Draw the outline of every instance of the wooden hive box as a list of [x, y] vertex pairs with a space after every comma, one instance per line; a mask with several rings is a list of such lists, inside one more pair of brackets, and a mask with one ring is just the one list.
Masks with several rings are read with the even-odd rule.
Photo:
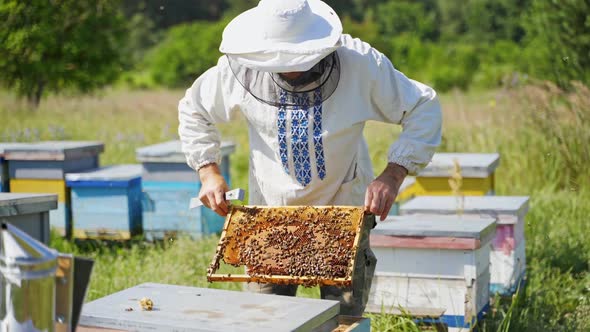
[[[197, 237], [203, 234], [220, 233], [223, 226], [224, 219], [206, 207], [188, 210], [190, 199], [198, 196], [200, 188], [200, 182], [197, 172], [187, 165], [186, 158], [181, 149], [181, 141], [175, 140], [136, 149], [136, 159], [142, 163], [142, 183], [144, 194], [144, 232], [148, 239], [162, 239], [168, 234], [182, 233]], [[230, 183], [230, 156], [236, 148], [232, 142], [223, 142], [221, 146], [222, 161], [220, 167], [225, 180]]]
[[[338, 325], [339, 302], [335, 301], [230, 291], [214, 289], [147, 283], [124, 290], [85, 304], [80, 319], [81, 330], [90, 327], [116, 329], [131, 331], [183, 331], [187, 332], [212, 331], [261, 331], [333, 331]], [[139, 300], [145, 297], [150, 298], [154, 304], [154, 311], [142, 311], [139, 306]]]
[[455, 214], [478, 215], [485, 215], [497, 218], [496, 234], [492, 244], [490, 263], [491, 280], [490, 287], [492, 294], [510, 295], [514, 293], [524, 280], [526, 268], [525, 243], [525, 216], [529, 208], [529, 197], [525, 196], [472, 196], [460, 197], [438, 196], [424, 196], [415, 198], [401, 206], [401, 215], [418, 214], [429, 214], [450, 215]]
[[66, 235], [71, 234], [71, 220], [70, 198], [65, 181], [65, 174], [69, 172], [77, 172], [96, 168], [99, 164], [99, 154], [104, 151], [104, 145], [99, 142], [55, 141], [46, 141], [42, 142], [26, 144], [16, 147], [5, 148], [4, 158], [8, 161], [10, 181], [10, 191], [20, 193], [53, 193], [58, 194], [58, 209], [50, 211], [50, 224], [59, 234]]
[[427, 195], [452, 195], [453, 192], [449, 184], [449, 178], [453, 175], [456, 161], [460, 167], [460, 171], [462, 179], [462, 185], [460, 189], [463, 195], [473, 196], [490, 195], [494, 194], [495, 186], [494, 173], [499, 164], [500, 158], [499, 153], [435, 153], [431, 162], [423, 170], [419, 172], [416, 178], [416, 183], [413, 188], [414, 196]]
[[0, 193], [0, 220], [10, 223], [44, 244], [49, 245], [50, 236], [49, 211], [56, 209], [58, 200], [57, 195], [51, 194], [32, 194], [10, 193]]
[[141, 183], [141, 165], [118, 165], [105, 167], [96, 170], [80, 173], [70, 173], [66, 175], [66, 182], [71, 191], [73, 234], [75, 238], [129, 239], [133, 236], [141, 233], [142, 228]]
[[444, 323], [450, 331], [458, 331], [472, 328], [476, 322], [482, 318], [489, 305], [489, 259], [496, 223], [495, 218], [471, 216], [454, 216], [416, 215], [391, 217], [376, 226], [371, 235], [371, 247], [377, 258], [376, 272], [371, 289], [367, 311], [380, 313], [397, 312], [400, 307], [415, 317], [423, 317], [438, 312], [443, 314], [434, 316], [434, 322]]

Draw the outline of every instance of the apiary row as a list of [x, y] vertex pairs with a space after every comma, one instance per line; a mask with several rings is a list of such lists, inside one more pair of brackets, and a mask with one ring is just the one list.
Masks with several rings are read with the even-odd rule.
[[[57, 208], [49, 212], [50, 227], [60, 234], [80, 238], [126, 239], [142, 233], [149, 239], [159, 239], [180, 232], [196, 237], [202, 234], [219, 233], [223, 224], [223, 219], [204, 207], [188, 211], [190, 199], [198, 195], [200, 185], [197, 173], [187, 165], [178, 140], [141, 148], [136, 151], [136, 158], [141, 164], [100, 167], [99, 158], [105, 147], [99, 142], [47, 141], [36, 143], [0, 143], [0, 188], [2, 192], [21, 193], [49, 193], [57, 195]], [[230, 182], [229, 169], [229, 157], [236, 147], [230, 143], [223, 143], [221, 169], [226, 181]]]

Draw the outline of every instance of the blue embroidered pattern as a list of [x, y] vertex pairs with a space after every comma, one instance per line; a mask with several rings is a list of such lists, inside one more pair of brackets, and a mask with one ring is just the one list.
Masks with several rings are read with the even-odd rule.
[[319, 178], [323, 180], [326, 175], [325, 163], [323, 146], [322, 135], [322, 104], [321, 91], [319, 88], [314, 91], [313, 127], [313, 139], [315, 152], [316, 162], [316, 167]]
[[287, 92], [281, 89], [280, 98], [280, 104], [277, 121], [278, 129], [279, 152], [281, 161], [284, 169], [287, 174], [289, 174], [288, 154], [287, 143], [286, 125], [287, 117], [287, 112], [285, 104], [286, 104]]
[[[295, 177], [299, 183], [305, 186], [311, 182], [312, 178], [310, 154], [309, 129], [310, 113], [310, 101], [309, 94], [291, 94], [281, 89], [277, 121], [278, 131], [279, 153], [282, 165], [286, 173], [290, 175], [289, 165], [287, 138], [287, 110], [286, 103], [288, 97], [293, 98], [294, 104], [302, 106], [294, 106], [291, 112], [291, 149], [293, 156], [293, 160]], [[323, 180], [326, 175], [325, 162], [322, 137], [322, 104], [321, 91], [319, 88], [314, 91], [313, 120], [313, 145], [315, 152], [317, 174], [319, 178]]]
[[309, 139], [308, 135], [309, 123], [309, 114], [308, 112], [309, 98], [307, 94], [294, 94], [293, 97], [296, 105], [302, 105], [300, 106], [295, 106], [292, 111], [291, 128], [291, 146], [292, 148], [295, 176], [299, 183], [305, 186], [310, 183], [312, 178], [311, 171], [311, 164], [309, 150]]

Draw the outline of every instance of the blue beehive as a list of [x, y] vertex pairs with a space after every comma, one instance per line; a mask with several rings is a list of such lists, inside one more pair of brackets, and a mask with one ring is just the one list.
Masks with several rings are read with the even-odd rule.
[[[195, 238], [203, 234], [219, 233], [223, 226], [224, 219], [205, 207], [189, 210], [190, 199], [197, 196], [201, 187], [198, 175], [195, 171], [187, 165], [185, 157], [181, 150], [181, 142], [177, 140], [140, 148], [136, 152], [137, 159], [142, 163], [142, 183], [144, 194], [144, 232], [148, 239], [160, 239], [166, 236], [180, 232], [189, 234]], [[220, 167], [226, 182], [230, 183], [229, 166], [229, 156], [235, 149], [235, 144], [227, 142], [221, 144], [222, 161]]]
[[71, 219], [70, 195], [65, 182], [65, 174], [71, 172], [79, 172], [97, 168], [99, 164], [99, 154], [104, 151], [104, 145], [99, 142], [75, 141], [45, 141], [41, 142], [24, 144], [5, 148], [4, 159], [8, 161], [10, 184], [10, 192], [21, 193], [53, 193], [58, 194], [58, 209], [50, 211], [50, 224], [57, 232], [63, 235], [70, 235], [71, 230], [70, 217]]
[[74, 237], [79, 238], [128, 239], [142, 232], [141, 177], [141, 165], [116, 165], [82, 173], [70, 173], [66, 175], [66, 183], [71, 192], [73, 233]]

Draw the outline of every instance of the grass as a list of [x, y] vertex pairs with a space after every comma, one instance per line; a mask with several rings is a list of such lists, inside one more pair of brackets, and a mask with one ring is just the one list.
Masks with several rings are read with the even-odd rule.
[[[492, 308], [480, 325], [482, 331], [590, 331], [590, 242], [586, 234], [588, 217], [590, 213], [590, 140], [590, 93], [586, 87], [577, 85], [573, 91], [564, 92], [550, 85], [537, 85], [510, 90], [491, 91], [468, 94], [454, 92], [441, 96], [445, 125], [442, 151], [501, 152], [501, 165], [496, 174], [496, 191], [502, 195], [531, 195], [531, 208], [526, 220], [527, 285], [512, 299], [495, 299]], [[105, 143], [107, 151], [101, 156], [102, 164], [135, 163], [135, 148], [176, 138], [176, 105], [183, 92], [166, 90], [143, 92], [116, 90], [99, 96], [67, 97], [49, 97], [36, 112], [25, 110], [9, 93], [0, 93], [0, 141], [24, 141], [56, 139], [99, 140]], [[204, 287], [220, 287], [237, 290], [242, 289], [240, 284], [207, 284], [204, 274], [215, 249], [216, 238], [210, 237], [197, 241], [181, 238], [172, 242], [152, 244], [139, 241], [124, 245], [106, 246], [99, 243], [76, 244], [54, 237], [51, 244], [60, 250], [92, 257], [97, 260], [87, 300], [95, 299], [142, 282], [156, 282]], [[220, 127], [223, 137], [239, 143], [232, 159], [231, 175], [235, 186], [246, 188], [248, 160], [247, 131], [240, 116], [233, 121]], [[388, 146], [399, 135], [399, 127], [369, 122], [366, 132], [376, 173], [383, 169]], [[418, 331], [419, 327], [407, 318], [371, 315], [373, 331]], [[318, 288], [300, 290], [301, 296], [318, 297]]]

